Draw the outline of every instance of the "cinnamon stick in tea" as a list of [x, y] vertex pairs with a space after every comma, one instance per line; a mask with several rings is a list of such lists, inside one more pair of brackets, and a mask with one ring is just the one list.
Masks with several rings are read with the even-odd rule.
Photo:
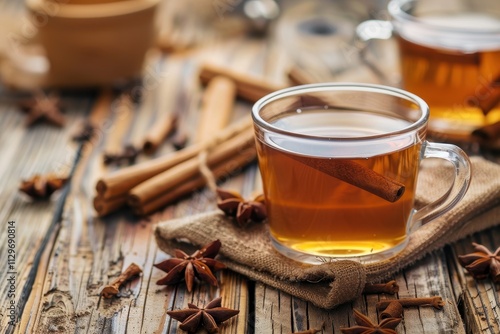
[[[188, 181], [199, 173], [200, 166], [200, 162], [197, 156], [178, 164], [159, 174], [154, 176], [132, 188], [129, 193], [128, 203], [133, 206], [137, 206], [145, 203], [162, 194], [169, 189]], [[254, 136], [253, 129], [248, 129], [214, 148], [208, 152], [207, 165], [211, 167], [223, 161], [229, 160], [236, 155], [250, 146], [254, 146]]]
[[[206, 179], [200, 173], [191, 179], [175, 187], [152, 199], [151, 201], [141, 204], [132, 205], [133, 212], [139, 215], [147, 215], [181, 198], [206, 185]], [[218, 179], [228, 176], [249, 163], [255, 159], [256, 155], [256, 151], [254, 146], [250, 146], [230, 159], [219, 164], [212, 168], [212, 172], [215, 178]]]
[[199, 124], [195, 142], [202, 142], [210, 139], [214, 133], [219, 131], [226, 127], [229, 122], [234, 105], [236, 94], [236, 84], [229, 78], [222, 76], [217, 76], [209, 81], [202, 99], [202, 106], [200, 114]]
[[284, 87], [270, 83], [262, 79], [238, 72], [226, 68], [208, 64], [205, 64], [202, 68], [199, 76], [202, 83], [207, 84], [212, 79], [217, 76], [224, 76], [229, 78], [235, 82], [237, 89], [237, 96], [250, 102], [256, 102], [257, 100], [270, 93], [278, 90], [284, 88]]
[[338, 159], [320, 159], [302, 156], [294, 155], [293, 158], [298, 161], [317, 170], [334, 177], [369, 192], [390, 202], [395, 202], [404, 194], [405, 186], [401, 183], [386, 177], [372, 170], [357, 163]]
[[249, 117], [229, 126], [214, 136], [212, 140], [190, 146], [171, 154], [121, 169], [108, 175], [103, 176], [96, 184], [97, 193], [102, 197], [108, 199], [125, 193], [135, 186], [148, 179], [172, 167], [197, 155], [202, 151], [215, 144], [227, 141], [228, 139], [245, 130], [252, 128], [252, 119]]

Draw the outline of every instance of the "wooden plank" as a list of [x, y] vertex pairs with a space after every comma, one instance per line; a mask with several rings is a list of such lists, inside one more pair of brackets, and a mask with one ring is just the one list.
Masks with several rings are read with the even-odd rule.
[[403, 313], [404, 317], [404, 321], [402, 324], [407, 332], [438, 333], [442, 332], [465, 333], [454, 297], [449, 278], [449, 272], [446, 264], [445, 255], [443, 251], [433, 253], [406, 270], [400, 275], [396, 279], [400, 289], [397, 297], [401, 298], [441, 296], [445, 302], [445, 307], [441, 310], [436, 310], [431, 307], [405, 308]]
[[[148, 290], [141, 290], [142, 278], [126, 284], [121, 290], [122, 298], [106, 300], [99, 296], [99, 288], [117, 275], [132, 262], [136, 262], [143, 268], [148, 268], [147, 275], [151, 270], [152, 256], [149, 250], [149, 245], [154, 245], [151, 224], [141, 225], [132, 216], [124, 217], [112, 216], [106, 219], [94, 218], [90, 200], [97, 176], [107, 169], [102, 164], [101, 153], [112, 133], [114, 140], [128, 136], [133, 117], [122, 117], [116, 115], [112, 119], [106, 114], [106, 120], [97, 123], [108, 125], [103, 127], [99, 141], [87, 146], [74, 178], [72, 193], [69, 199], [66, 212], [70, 213], [67, 226], [64, 226], [56, 243], [61, 249], [61, 253], [68, 253], [72, 255], [68, 261], [70, 270], [66, 270], [64, 265], [55, 266], [54, 271], [68, 282], [77, 282], [77, 284], [68, 286], [57, 284], [50, 290], [56, 293], [67, 291], [74, 308], [66, 310], [64, 315], [68, 322], [68, 327], [72, 326], [86, 333], [126, 333], [129, 327], [135, 330], [140, 324], [133, 320], [142, 317], [144, 295]], [[44, 308], [37, 311], [41, 324], [48, 315]], [[118, 123], [119, 131], [112, 131], [114, 122]], [[70, 242], [63, 238], [65, 234], [71, 235]], [[58, 257], [56, 253], [52, 253], [54, 260]], [[140, 126], [144, 123], [135, 122]], [[138, 315], [131, 318], [131, 314]]]
[[291, 305], [291, 296], [273, 288], [257, 282], [255, 285], [255, 333], [283, 334], [292, 332], [292, 315], [290, 311]]
[[458, 263], [458, 255], [462, 255], [473, 252], [472, 242], [480, 243], [494, 251], [500, 244], [500, 232], [498, 228], [493, 228], [484, 232], [476, 234], [461, 241], [454, 244], [450, 251], [449, 258], [450, 265], [453, 269], [451, 277], [455, 287], [455, 296], [459, 303], [460, 310], [468, 333], [496, 333], [500, 332], [500, 316], [498, 308], [500, 304], [500, 298], [497, 286], [490, 279], [476, 280]]
[[[3, 196], [0, 196], [1, 217], [0, 228], [7, 231], [8, 221], [15, 221], [15, 249], [16, 253], [15, 268], [15, 296], [7, 294], [0, 294], [0, 305], [9, 305], [12, 301], [17, 306], [19, 312], [23, 310], [30, 294], [35, 278], [41, 269], [39, 265], [43, 260], [43, 256], [46, 245], [50, 248], [51, 239], [56, 231], [57, 219], [53, 213], [64, 200], [63, 193], [55, 194], [51, 201], [30, 201], [16, 190], [20, 181], [37, 173], [57, 172], [63, 174], [69, 173], [78, 147], [70, 142], [73, 126], [81, 120], [86, 112], [88, 105], [88, 98], [83, 98], [78, 100], [63, 96], [63, 102], [67, 105], [66, 120], [66, 126], [62, 129], [43, 123], [28, 128], [24, 126], [24, 115], [14, 103], [3, 103], [0, 115], [0, 122], [2, 129], [0, 136], [0, 150], [3, 162], [0, 168], [0, 184]], [[8, 291], [7, 271], [2, 269], [0, 273], [0, 291]], [[8, 326], [10, 319], [3, 311], [0, 315], [0, 328], [5, 328], [9, 333], [14, 329]], [[0, 254], [7, 254], [7, 233], [0, 233]]]

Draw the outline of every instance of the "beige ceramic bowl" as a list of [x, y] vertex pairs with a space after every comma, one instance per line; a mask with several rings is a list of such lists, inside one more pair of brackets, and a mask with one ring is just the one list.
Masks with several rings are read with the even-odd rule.
[[107, 85], [117, 81], [140, 75], [145, 55], [147, 51], [153, 44], [156, 37], [155, 20], [155, 13], [158, 6], [159, 0], [90, 1], [57, 2], [48, 0], [28, 0], [27, 5], [33, 21], [37, 23], [40, 44], [44, 47], [50, 66], [48, 73], [48, 81], [53, 85], [73, 87], [78, 86], [86, 86]]

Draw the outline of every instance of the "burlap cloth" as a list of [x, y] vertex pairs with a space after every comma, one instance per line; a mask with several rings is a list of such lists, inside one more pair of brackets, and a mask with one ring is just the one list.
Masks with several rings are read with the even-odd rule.
[[[302, 264], [286, 258], [272, 248], [267, 233], [267, 224], [263, 223], [251, 225], [245, 228], [240, 228], [229, 218], [217, 211], [168, 221], [158, 224], [155, 233], [157, 242], [160, 248], [171, 255], [174, 248], [186, 249], [186, 242], [197, 246], [201, 246], [219, 238], [222, 243], [219, 259], [231, 269], [250, 278], [264, 283], [310, 302], [319, 307], [328, 309], [357, 298], [361, 293], [366, 282], [380, 281], [395, 273], [431, 252], [475, 232], [500, 224], [500, 165], [489, 162], [479, 157], [472, 157], [473, 177], [469, 190], [463, 200], [453, 209], [446, 214], [425, 225], [413, 233], [406, 248], [392, 259], [372, 264], [362, 265], [356, 262], [343, 260], [334, 261], [319, 265]], [[443, 162], [430, 160], [423, 165], [419, 176], [418, 191], [418, 203], [423, 204], [439, 197], [448, 187], [450, 182], [449, 173]]]

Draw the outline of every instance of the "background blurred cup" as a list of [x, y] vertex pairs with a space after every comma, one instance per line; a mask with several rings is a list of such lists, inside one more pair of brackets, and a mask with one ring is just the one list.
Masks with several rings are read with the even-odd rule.
[[[263, 98], [254, 105], [253, 110], [259, 164], [266, 201], [272, 243], [278, 251], [298, 261], [320, 263], [330, 258], [345, 258], [367, 263], [384, 260], [394, 255], [404, 248], [412, 231], [452, 208], [466, 193], [471, 176], [470, 163], [464, 152], [456, 146], [425, 141], [429, 109], [425, 102], [418, 97], [403, 90], [380, 85], [337, 83], [298, 86], [278, 91]], [[449, 173], [455, 177], [450, 189], [442, 189], [443, 197], [415, 211], [414, 201], [421, 158], [440, 158], [451, 162], [454, 167]]]
[[431, 111], [430, 129], [453, 136], [466, 138], [476, 128], [500, 121], [500, 0], [469, 1], [465, 0], [449, 0], [445, 1], [425, 0], [392, 0], [388, 6], [391, 22], [373, 20], [362, 23], [357, 30], [359, 36], [365, 40], [390, 37], [393, 30], [398, 41], [401, 63], [402, 84], [403, 88], [421, 97], [429, 104]]
[[70, 86], [83, 86], [106, 85], [122, 79], [126, 79], [140, 75], [147, 50], [153, 45], [156, 36], [155, 13], [160, 0], [125, 0], [119, 1], [101, 0], [73, 0], [65, 1], [35, 0], [27, 0], [27, 4], [31, 17], [39, 28], [38, 33], [38, 38], [45, 51], [49, 63], [48, 80], [51, 85]]

